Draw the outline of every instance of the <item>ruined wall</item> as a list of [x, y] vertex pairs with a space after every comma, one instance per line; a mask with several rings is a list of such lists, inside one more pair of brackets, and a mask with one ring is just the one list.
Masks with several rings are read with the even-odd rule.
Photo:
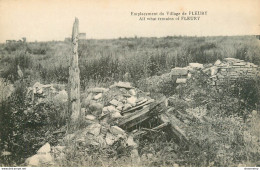
[[256, 65], [252, 63], [237, 59], [233, 58], [225, 58], [222, 62], [219, 60], [215, 62], [214, 66], [210, 67], [211, 71], [211, 75], [210, 79], [211, 81], [211, 85], [216, 86], [222, 85], [225, 82], [229, 82], [231, 83], [239, 79], [240, 78], [253, 78], [257, 76], [259, 76], [259, 67]]
[[192, 75], [196, 74], [201, 71], [210, 77], [208, 82], [209, 84], [218, 88], [225, 83], [232, 83], [241, 78], [250, 79], [248, 78], [253, 78], [259, 76], [260, 76], [259, 71], [259, 66], [249, 62], [246, 62], [243, 60], [232, 58], [226, 58], [222, 61], [218, 60], [213, 64], [208, 64], [204, 65], [199, 63], [190, 63], [189, 66], [180, 68], [178, 67], [172, 69], [170, 74], [172, 75], [170, 76], [177, 78], [176, 81], [177, 84], [182, 84], [186, 83], [188, 79], [192, 77]]

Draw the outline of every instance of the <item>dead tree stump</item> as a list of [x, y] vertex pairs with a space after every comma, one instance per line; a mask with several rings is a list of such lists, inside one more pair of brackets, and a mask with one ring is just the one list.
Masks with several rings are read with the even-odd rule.
[[71, 59], [70, 58], [69, 76], [68, 89], [69, 105], [70, 123], [72, 126], [76, 124], [80, 117], [80, 79], [79, 75], [80, 71], [78, 65], [78, 39], [79, 31], [78, 26], [79, 28], [79, 23], [78, 18], [75, 18], [75, 21], [73, 26], [72, 35], [73, 55]]

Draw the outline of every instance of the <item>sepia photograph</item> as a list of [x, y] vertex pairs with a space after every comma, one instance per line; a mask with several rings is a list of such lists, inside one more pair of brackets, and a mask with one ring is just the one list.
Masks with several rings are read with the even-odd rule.
[[260, 166], [260, 10], [260, 0], [114, 0], [102, 0], [96, 1], [84, 0], [0, 0], [0, 167], [4, 170], [9, 167], [19, 167], [25, 170], [30, 167], [185, 167], [237, 167], [258, 170]]

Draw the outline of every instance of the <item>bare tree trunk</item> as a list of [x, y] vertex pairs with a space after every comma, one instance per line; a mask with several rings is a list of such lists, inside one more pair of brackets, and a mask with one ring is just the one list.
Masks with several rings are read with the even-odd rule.
[[69, 75], [68, 89], [69, 105], [69, 113], [71, 117], [70, 120], [70, 124], [71, 126], [75, 126], [77, 123], [80, 117], [80, 79], [79, 75], [80, 71], [78, 65], [78, 38], [79, 30], [78, 28], [79, 22], [77, 18], [75, 18], [75, 21], [73, 27], [72, 35], [73, 53], [72, 59], [70, 60]]

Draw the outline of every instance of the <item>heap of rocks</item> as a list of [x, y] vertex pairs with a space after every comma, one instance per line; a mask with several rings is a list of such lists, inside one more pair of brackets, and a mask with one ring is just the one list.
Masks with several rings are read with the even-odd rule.
[[172, 69], [170, 73], [172, 77], [176, 78], [176, 83], [179, 84], [183, 84], [187, 83], [187, 80], [190, 79], [193, 73], [204, 68], [203, 64], [197, 63], [189, 63], [189, 66], [183, 67], [176, 67]]
[[41, 82], [36, 82], [33, 86], [28, 88], [27, 93], [27, 97], [32, 103], [37, 104], [49, 101], [51, 100], [58, 103], [62, 103], [67, 102], [68, 98], [68, 95], [65, 89], [65, 85], [59, 84], [49, 84], [45, 85], [40, 83]]
[[37, 154], [32, 157], [27, 159], [26, 165], [31, 166], [53, 165], [53, 161], [61, 158], [64, 153], [59, 151], [60, 147], [63, 149], [69, 142], [83, 147], [94, 146], [106, 148], [112, 146], [118, 142], [130, 151], [132, 160], [137, 164], [140, 158], [139, 157], [137, 149], [138, 145], [135, 139], [135, 132], [128, 132], [128, 129], [150, 117], [146, 114], [150, 111], [150, 106], [154, 101], [145, 93], [131, 86], [130, 82], [118, 82], [108, 88], [91, 88], [86, 90], [86, 92], [81, 95], [81, 115], [83, 116], [86, 127], [70, 134], [66, 134], [64, 138], [59, 142], [61, 146], [57, 146], [53, 147], [50, 155], [44, 156]]

